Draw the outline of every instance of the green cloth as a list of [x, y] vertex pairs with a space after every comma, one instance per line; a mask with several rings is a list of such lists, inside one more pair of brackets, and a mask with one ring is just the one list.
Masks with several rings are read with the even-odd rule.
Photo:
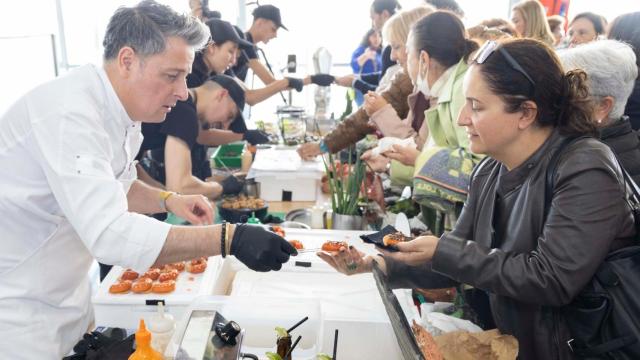
[[402, 186], [412, 186], [414, 170], [414, 166], [407, 166], [395, 160], [391, 160], [390, 173], [390, 178], [393, 185]]
[[454, 148], [461, 147], [468, 150], [469, 145], [469, 141], [464, 127], [457, 125], [458, 116], [466, 101], [462, 89], [464, 76], [469, 67], [466, 63], [463, 58], [455, 67], [452, 74], [443, 87], [436, 106], [425, 111], [425, 120], [428, 126], [429, 134], [424, 146], [425, 150], [433, 142], [436, 146]]

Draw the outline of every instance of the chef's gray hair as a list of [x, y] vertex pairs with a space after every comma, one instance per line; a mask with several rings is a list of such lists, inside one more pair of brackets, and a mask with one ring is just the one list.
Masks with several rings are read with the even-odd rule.
[[629, 45], [615, 40], [599, 40], [561, 51], [558, 53], [565, 71], [576, 69], [583, 69], [587, 74], [591, 96], [596, 98], [610, 96], [614, 98], [614, 105], [609, 115], [610, 119], [617, 119], [622, 116], [627, 100], [633, 89], [638, 73], [635, 54]]
[[209, 28], [200, 21], [194, 17], [177, 13], [169, 7], [152, 0], [145, 0], [132, 7], [120, 7], [110, 19], [103, 42], [104, 50], [103, 60], [107, 61], [116, 58], [120, 49], [126, 46], [131, 47], [138, 56], [145, 57], [163, 52], [166, 47], [166, 41], [168, 37], [178, 37], [183, 39], [196, 51], [204, 47], [210, 38]]

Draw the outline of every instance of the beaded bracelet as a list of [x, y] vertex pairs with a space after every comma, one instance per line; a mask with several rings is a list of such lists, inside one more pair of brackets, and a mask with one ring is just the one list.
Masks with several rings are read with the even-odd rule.
[[226, 256], [226, 225], [227, 225], [226, 221], [223, 220], [222, 224], [221, 225], [221, 241], [220, 239], [221, 247], [221, 254], [224, 259]]

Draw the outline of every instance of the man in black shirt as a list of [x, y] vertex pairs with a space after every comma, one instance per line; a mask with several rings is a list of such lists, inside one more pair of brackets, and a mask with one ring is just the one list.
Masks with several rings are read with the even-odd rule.
[[261, 42], [267, 44], [271, 39], [276, 38], [278, 29], [281, 28], [288, 30], [282, 23], [280, 12], [278, 8], [272, 5], [260, 5], [252, 13], [254, 18], [251, 26], [245, 34], [245, 39], [254, 45], [250, 48], [244, 48], [236, 64], [233, 68], [234, 73], [245, 82], [248, 69], [249, 67], [256, 74], [265, 85], [272, 83], [275, 79], [272, 74], [260, 61], [257, 52], [258, 51], [257, 44]]
[[216, 200], [221, 194], [236, 193], [241, 190], [241, 183], [235, 178], [231, 176], [220, 183], [209, 181], [211, 170], [206, 155], [206, 148], [198, 143], [197, 139], [203, 125], [228, 127], [231, 122], [243, 121], [241, 109], [244, 105], [244, 92], [236, 80], [225, 75], [216, 75], [197, 88], [189, 89], [189, 96], [186, 101], [177, 103], [163, 123], [151, 124], [143, 124], [142, 129], [144, 139], [140, 152], [147, 152], [142, 160], [143, 165], [151, 177], [165, 185], [167, 190], [178, 192], [182, 194], [201, 194]]

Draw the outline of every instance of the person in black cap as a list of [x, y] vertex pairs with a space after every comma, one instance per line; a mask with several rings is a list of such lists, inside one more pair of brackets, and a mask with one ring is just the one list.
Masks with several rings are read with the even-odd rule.
[[254, 19], [252, 25], [245, 34], [245, 39], [253, 44], [252, 48], [247, 49], [243, 49], [243, 53], [238, 60], [237, 64], [233, 68], [234, 73], [245, 82], [248, 69], [251, 68], [254, 73], [258, 76], [263, 83], [267, 85], [276, 80], [270, 70], [265, 67], [259, 59], [257, 52], [258, 51], [257, 44], [261, 42], [267, 44], [271, 39], [276, 38], [278, 29], [281, 28], [288, 30], [282, 23], [280, 11], [278, 8], [272, 5], [261, 5], [254, 9], [253, 14]]
[[155, 180], [165, 186], [167, 190], [185, 194], [201, 194], [213, 200], [224, 194], [238, 193], [242, 188], [242, 183], [231, 175], [220, 183], [210, 181], [211, 171], [206, 155], [206, 147], [198, 143], [197, 139], [203, 125], [228, 127], [231, 122], [243, 121], [241, 111], [245, 101], [244, 91], [235, 79], [225, 75], [215, 75], [198, 87], [189, 89], [189, 96], [187, 100], [178, 102], [162, 123], [146, 123], [141, 127], [144, 138], [139, 155], [144, 170]]
[[[192, 73], [187, 76], [187, 84], [189, 88], [200, 86], [209, 76], [223, 74], [235, 76], [233, 72], [229, 72], [230, 66], [236, 62], [237, 50], [253, 48], [253, 44], [241, 38], [229, 22], [218, 19], [210, 19], [206, 23], [212, 33], [212, 41], [204, 50], [196, 54], [192, 68]], [[263, 88], [257, 89], [248, 89], [247, 85], [241, 84], [245, 91], [246, 101], [249, 105], [254, 105], [284, 90], [291, 88], [301, 91], [304, 85], [310, 83], [310, 78], [302, 79], [288, 77], [280, 80], [275, 80]], [[247, 129], [243, 122], [234, 122], [230, 130], [239, 133], [244, 133]], [[219, 139], [209, 139], [203, 144], [210, 145]]]

